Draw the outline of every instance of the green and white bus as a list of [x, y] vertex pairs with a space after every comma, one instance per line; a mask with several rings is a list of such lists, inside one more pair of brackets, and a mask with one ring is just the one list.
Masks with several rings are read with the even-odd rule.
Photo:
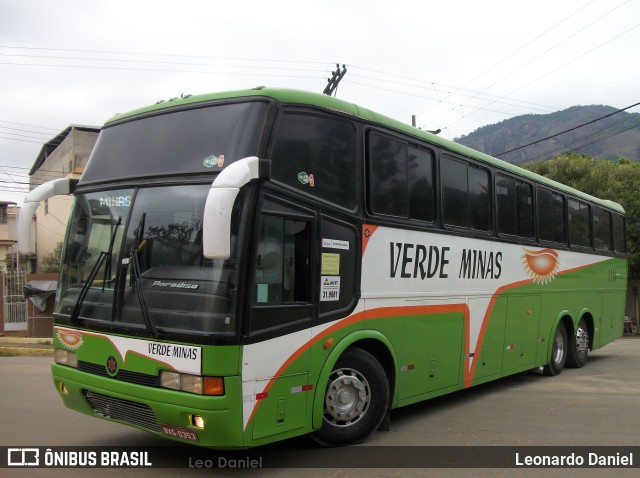
[[73, 194], [74, 200], [65, 243], [55, 312], [53, 381], [65, 405], [75, 411], [132, 426], [179, 441], [220, 448], [250, 447], [309, 433], [322, 444], [335, 445], [360, 442], [379, 427], [390, 410], [534, 368], [555, 376], [566, 366], [583, 367], [590, 352], [621, 336], [627, 276], [624, 211], [618, 204], [592, 197], [509, 164], [336, 98], [306, 92], [262, 88], [175, 99], [111, 118], [104, 126], [80, 180], [63, 178], [34, 189], [24, 203], [20, 226], [28, 235], [32, 212], [44, 198], [59, 194]]

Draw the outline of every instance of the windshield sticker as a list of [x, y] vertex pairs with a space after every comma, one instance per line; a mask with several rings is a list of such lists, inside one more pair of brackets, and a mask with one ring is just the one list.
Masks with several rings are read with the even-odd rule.
[[312, 187], [314, 187], [314, 178], [313, 174], [308, 174], [305, 172], [302, 172], [298, 173], [298, 180], [301, 184], [305, 185], [308, 184]]
[[130, 207], [132, 203], [132, 196], [129, 195], [125, 196], [115, 196], [99, 197], [99, 203], [101, 207]]
[[221, 169], [224, 165], [225, 157], [224, 159], [224, 154], [222, 154], [218, 156], [212, 155], [204, 159], [203, 164], [205, 167], [210, 168], [216, 166]]
[[340, 254], [334, 253], [322, 253], [321, 274], [325, 275], [329, 275], [336, 276], [340, 275]]
[[322, 247], [325, 248], [336, 249], [347, 250], [351, 249], [348, 241], [332, 239], [323, 238], [322, 241]]

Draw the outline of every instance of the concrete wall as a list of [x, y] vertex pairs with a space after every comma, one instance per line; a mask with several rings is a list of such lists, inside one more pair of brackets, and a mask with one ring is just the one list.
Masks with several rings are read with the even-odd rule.
[[[46, 159], [38, 169], [29, 179], [33, 186], [55, 179], [65, 177], [75, 171], [78, 172], [83, 171], [97, 138], [97, 132], [72, 129], [62, 142]], [[39, 259], [51, 253], [56, 247], [58, 243], [64, 240], [65, 233], [72, 202], [72, 196], [57, 196], [44, 201], [36, 211], [35, 244], [36, 255]]]

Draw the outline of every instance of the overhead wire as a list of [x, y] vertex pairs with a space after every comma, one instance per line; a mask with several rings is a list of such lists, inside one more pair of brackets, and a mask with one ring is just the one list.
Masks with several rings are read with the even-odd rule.
[[620, 109], [608, 114], [589, 121], [554, 134], [537, 140], [515, 148], [496, 154], [494, 155], [497, 157], [534, 145], [557, 137], [563, 134], [579, 129], [596, 122], [605, 119], [637, 106], [640, 105], [640, 102], [634, 104], [624, 108]]
[[[597, 0], [591, 0], [591, 1], [574, 11], [569, 15], [545, 30], [541, 33], [500, 60], [468, 81], [460, 87], [460, 90], [464, 89], [470, 84], [494, 70], [500, 65], [526, 48], [563, 23], [576, 15]], [[428, 108], [417, 115], [420, 116], [429, 111], [433, 106], [433, 105]], [[483, 89], [480, 93], [484, 94], [489, 87]], [[457, 94], [456, 90], [453, 94]]]
[[[635, 118], [631, 117], [620, 121], [601, 130], [582, 136], [551, 150], [548, 150], [532, 158], [528, 158], [528, 161], [538, 161], [551, 158], [558, 152], [562, 150], [569, 151], [578, 151], [596, 143], [605, 140], [623, 133], [632, 129], [640, 127], [640, 118]], [[579, 143], [579, 146], [571, 148], [569, 147]], [[581, 144], [585, 140], [589, 142]]]
[[[552, 74], [561, 69], [562, 69], [584, 57], [596, 50], [615, 40], [637, 28], [640, 27], [640, 23], [639, 23], [611, 38], [582, 54], [564, 63], [560, 66], [552, 70], [547, 72], [531, 81], [523, 85], [500, 97], [501, 99], [507, 97], [516, 92], [521, 90], [530, 85]], [[459, 120], [463, 118], [459, 118], [446, 125], [443, 129], [447, 128], [459, 121]], [[477, 108], [473, 111], [465, 116], [468, 117], [477, 112], [480, 108]], [[489, 106], [495, 102], [491, 102], [483, 106]]]
[[[499, 83], [513, 74], [541, 58], [557, 47], [569, 40], [609, 15], [631, 1], [632, 0], [626, 0], [604, 13], [588, 24], [566, 37], [535, 57], [506, 75], [503, 76], [484, 89], [483, 92]], [[585, 53], [568, 62], [563, 63], [563, 65], [547, 73], [504, 95], [499, 96], [500, 100], [509, 97], [514, 93], [547, 76], [590, 53], [632, 30], [638, 26], [638, 24], [630, 29], [608, 40]], [[452, 121], [441, 129], [446, 129], [462, 119], [467, 118], [478, 111], [480, 109], [469, 106], [472, 111]], [[574, 12], [543, 33], [546, 33], [573, 16], [580, 11], [593, 2], [590, 3], [579, 9]], [[432, 123], [455, 110], [455, 108], [442, 114], [436, 118], [430, 121]], [[495, 101], [492, 101], [482, 106], [490, 106]], [[536, 39], [542, 36], [540, 34]]]

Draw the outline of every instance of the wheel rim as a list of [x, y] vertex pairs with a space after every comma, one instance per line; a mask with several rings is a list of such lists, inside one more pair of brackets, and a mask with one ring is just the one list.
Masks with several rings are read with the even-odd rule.
[[556, 365], [561, 363], [565, 353], [565, 344], [561, 330], [558, 328], [555, 333], [553, 349], [553, 361]]
[[370, 387], [365, 377], [356, 370], [348, 368], [342, 368], [336, 370], [331, 374], [325, 397], [325, 403], [324, 420], [335, 426], [344, 427], [352, 426], [364, 416], [368, 410], [371, 399], [371, 392]]
[[589, 337], [588, 332], [584, 326], [580, 324], [576, 333], [576, 347], [578, 355], [582, 357], [586, 356], [588, 354], [589, 342]]

